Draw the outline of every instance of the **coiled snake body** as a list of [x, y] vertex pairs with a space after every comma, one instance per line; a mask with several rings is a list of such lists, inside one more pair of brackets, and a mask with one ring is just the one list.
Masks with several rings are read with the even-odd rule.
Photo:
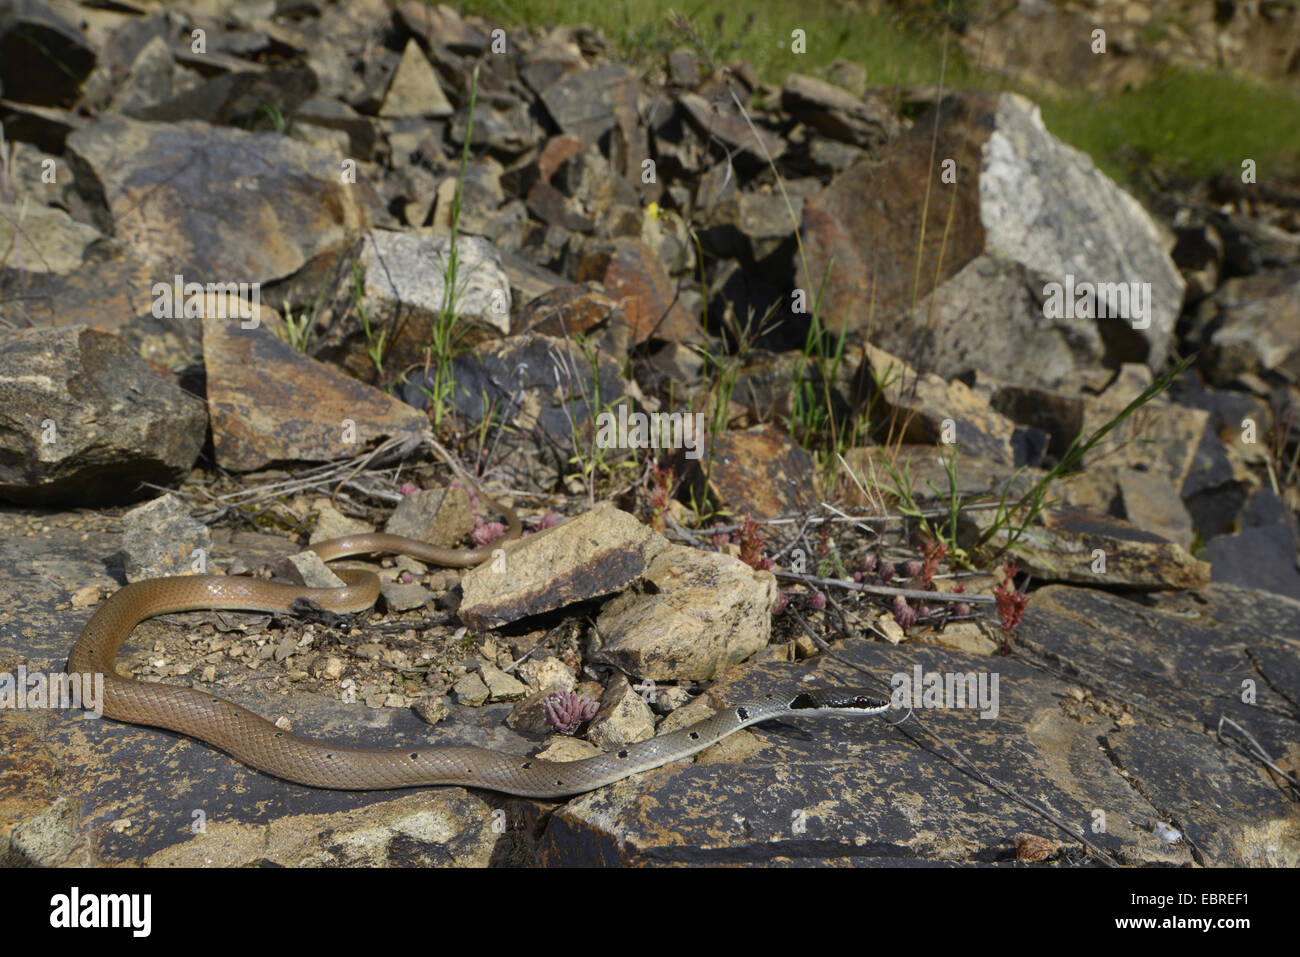
[[[579, 761], [555, 762], [467, 746], [440, 746], [405, 749], [367, 749], [319, 742], [284, 730], [243, 707], [197, 689], [136, 681], [119, 675], [113, 665], [121, 643], [140, 621], [159, 614], [204, 609], [288, 612], [303, 598], [336, 613], [368, 609], [379, 596], [379, 580], [370, 572], [340, 569], [343, 588], [317, 589], [233, 576], [181, 576], [138, 581], [121, 588], [91, 615], [66, 663], [69, 673], [104, 675], [103, 714], [118, 721], [164, 728], [202, 740], [254, 768], [289, 781], [320, 788], [365, 790], [434, 785], [460, 785], [537, 798], [556, 798], [581, 793], [691, 755], [749, 725], [787, 714], [864, 715], [888, 710], [889, 704], [856, 689], [790, 690], [729, 707], [687, 728]], [[312, 546], [323, 560], [379, 551], [404, 553], [429, 562], [457, 567], [476, 565], [490, 555], [491, 549], [441, 549], [420, 541], [386, 534], [370, 534], [329, 540]], [[505, 508], [510, 521], [510, 538], [519, 535], [518, 518]]]

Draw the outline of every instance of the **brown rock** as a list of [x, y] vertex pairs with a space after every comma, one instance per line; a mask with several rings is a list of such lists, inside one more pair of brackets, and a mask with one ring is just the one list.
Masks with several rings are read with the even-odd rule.
[[601, 646], [591, 654], [591, 660], [614, 665], [628, 674], [655, 680], [706, 680], [765, 647], [771, 635], [771, 609], [776, 597], [776, 580], [770, 571], [757, 570], [729, 555], [673, 545], [654, 556], [642, 577], [654, 587], [634, 586], [607, 603], [596, 622]]
[[490, 560], [465, 574], [462, 583], [464, 597], [459, 610], [460, 617], [473, 628], [497, 627], [520, 619], [619, 591], [642, 575], [654, 555], [669, 544], [662, 537], [611, 504], [605, 504], [553, 528], [502, 545], [503, 558]]
[[631, 325], [633, 345], [652, 339], [672, 341], [701, 341], [702, 335], [697, 323], [676, 300], [672, 282], [651, 249], [642, 240], [620, 240], [604, 274], [605, 292], [621, 306]]
[[902, 430], [903, 441], [921, 444], [955, 444], [959, 451], [995, 461], [1012, 463], [1016, 460], [1012, 438], [1015, 429], [1014, 423], [991, 408], [989, 402], [958, 380], [947, 382], [932, 373], [919, 374], [906, 363], [881, 349], [868, 344], [864, 349], [859, 379], [880, 399], [880, 427], [883, 432], [892, 423]]
[[420, 443], [428, 419], [418, 411], [291, 348], [262, 328], [242, 329], [237, 322], [211, 317], [203, 320], [207, 390], [216, 459], [220, 467], [247, 472], [275, 462], [328, 461], [350, 457], [387, 438], [400, 435], [410, 446]]
[[696, 463], [696, 482], [706, 477], [701, 470], [707, 462], [709, 470], [707, 475], [708, 491], [719, 504], [734, 515], [762, 519], [803, 512], [818, 502], [817, 484], [812, 457], [784, 431], [769, 424], [762, 424], [741, 432], [735, 431], [709, 436], [710, 452]]
[[[1210, 564], [1194, 558], [1185, 548], [1112, 516], [1088, 508], [1067, 506], [1044, 510], [1040, 525], [1031, 526], [1017, 546], [1012, 560], [1038, 579], [1098, 586], [1149, 590], [1202, 588], [1210, 583]], [[990, 528], [996, 516], [990, 511], [970, 511], [962, 514], [962, 547], [970, 547], [975, 537]], [[991, 538], [989, 545], [996, 547], [1008, 541], [1006, 529]]]

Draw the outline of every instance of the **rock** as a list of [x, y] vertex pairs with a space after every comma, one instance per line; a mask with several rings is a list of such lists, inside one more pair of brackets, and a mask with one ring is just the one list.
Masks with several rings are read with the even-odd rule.
[[50, 274], [63, 275], [77, 272], [96, 247], [106, 243], [106, 238], [95, 228], [75, 221], [63, 210], [50, 206], [0, 201], [0, 249], [11, 251], [5, 261], [11, 268], [38, 275]]
[[[1210, 581], [1210, 565], [1194, 558], [1185, 548], [1112, 516], [1091, 509], [1079, 507], [1059, 507], [1043, 510], [1039, 524], [1031, 525], [1010, 560], [1040, 580], [1146, 590], [1202, 588]], [[996, 516], [990, 511], [962, 513], [960, 534], [963, 548], [972, 549], [974, 540], [991, 529]], [[996, 548], [1009, 540], [1009, 530], [1005, 528], [990, 538], [987, 545]]]
[[467, 103], [460, 108], [453, 119], [449, 136], [450, 142], [460, 146], [469, 132], [472, 146], [486, 149], [509, 161], [539, 144], [543, 138], [543, 131], [536, 118], [530, 113], [528, 105], [509, 94], [495, 94], [481, 90], [476, 100], [472, 131], [469, 127], [469, 112]]
[[390, 611], [400, 612], [425, 607], [434, 597], [432, 591], [417, 583], [385, 582], [381, 581], [380, 591]]
[[313, 588], [340, 588], [346, 584], [315, 551], [307, 550], [285, 557], [275, 565], [275, 574], [279, 577], [284, 578], [297, 585]]
[[0, 10], [0, 88], [8, 99], [43, 106], [72, 107], [79, 96], [81, 84], [91, 72], [96, 62], [96, 52], [83, 34], [64, 20], [48, 5], [29, 0], [10, 0]]
[[442, 89], [435, 72], [422, 52], [418, 43], [414, 39], [408, 40], [400, 62], [379, 112], [381, 117], [450, 117], [455, 111]]
[[259, 121], [268, 122], [268, 111], [290, 114], [317, 92], [317, 77], [308, 67], [253, 69], [242, 62], [238, 71], [210, 78], [158, 102], [141, 101], [122, 109], [122, 114], [137, 120], [168, 123], [184, 121], [199, 121], [216, 125], [249, 125]]
[[[456, 357], [452, 363], [448, 398], [454, 403], [455, 413], [473, 429], [485, 422], [510, 422], [511, 429], [493, 440], [515, 486], [539, 491], [551, 489], [582, 467], [570, 459], [577, 453], [589, 459], [601, 453], [610, 464], [631, 453], [626, 449], [599, 449], [596, 445], [597, 430], [596, 415], [617, 405], [628, 394], [617, 363], [611, 356], [598, 353], [588, 354], [574, 341], [529, 334], [483, 344]], [[394, 392], [416, 408], [427, 408], [438, 384], [433, 372], [414, 374]]]
[[517, 310], [512, 321], [511, 335], [534, 333], [562, 339], [580, 335], [599, 344], [599, 351], [617, 356], [626, 354], [631, 334], [630, 323], [620, 307], [613, 299], [584, 285], [563, 285], [542, 293]]
[[168, 367], [179, 366], [201, 351], [201, 330], [182, 316], [172, 318], [152, 316], [155, 299], [150, 293], [157, 277], [156, 271], [130, 253], [119, 249], [105, 252], [104, 259], [95, 254], [67, 274], [32, 272], [26, 279], [24, 295], [16, 301], [0, 305], [0, 315], [13, 308], [20, 326], [52, 327], [82, 324], [120, 336], [141, 357]]
[[[785, 432], [767, 423], [740, 432], [734, 431], [708, 436], [708, 455], [696, 459], [692, 471], [694, 480], [702, 486], [707, 477], [707, 488], [700, 488], [733, 514], [761, 520], [801, 513], [817, 502], [817, 480], [812, 457]], [[703, 469], [703, 462], [708, 464], [707, 476]]]
[[900, 124], [889, 104], [881, 97], [874, 95], [861, 99], [841, 88], [809, 76], [790, 74], [781, 92], [781, 107], [800, 121], [814, 128], [830, 139], [870, 149], [879, 146], [898, 132]]
[[507, 674], [491, 664], [483, 663], [478, 667], [484, 683], [488, 690], [488, 701], [493, 702], [498, 702], [515, 700], [524, 697], [528, 692], [528, 687], [512, 676]]
[[345, 103], [317, 96], [299, 105], [292, 115], [293, 126], [304, 125], [345, 133], [348, 141], [347, 155], [369, 159], [374, 152], [378, 131], [373, 118], [360, 115]]
[[207, 572], [207, 555], [211, 548], [211, 537], [207, 527], [191, 518], [187, 509], [175, 495], [167, 493], [124, 514], [124, 550], [126, 554], [125, 571], [128, 582], [151, 578]]
[[520, 677], [531, 687], [543, 692], [555, 690], [572, 691], [576, 686], [576, 677], [573, 670], [556, 657], [548, 656], [541, 658], [533, 657], [523, 662], [517, 670]]
[[478, 673], [472, 671], [454, 683], [453, 689], [460, 703], [474, 707], [480, 706], [487, 702], [490, 692], [486, 683]]
[[[278, 462], [329, 461], [352, 456], [389, 437], [400, 437], [408, 450], [421, 442], [428, 420], [400, 402], [294, 350], [262, 328], [242, 329], [242, 323], [210, 316], [203, 319], [204, 347], [208, 401], [216, 460], [224, 468], [245, 472]], [[294, 401], [284, 401], [291, 392]]]
[[538, 181], [530, 190], [527, 197], [528, 210], [533, 216], [541, 221], [573, 232], [590, 233], [595, 230], [595, 221], [580, 210], [577, 205], [549, 183]]
[[461, 487], [440, 489], [417, 490], [403, 497], [385, 524], [385, 532], [419, 540], [441, 547], [453, 547], [463, 540], [475, 527], [474, 513], [468, 493]]
[[1241, 530], [1211, 538], [1206, 547], [1206, 556], [1212, 567], [1212, 581], [1258, 589], [1300, 600], [1300, 570], [1296, 558], [1298, 545], [1294, 522], [1269, 488], [1264, 487], [1255, 493], [1241, 514]]
[[863, 350], [858, 380], [863, 383], [868, 395], [879, 396], [879, 421], [887, 423], [895, 419], [906, 425], [902, 441], [920, 444], [955, 444], [960, 452], [1008, 464], [1018, 464], [1014, 423], [991, 408], [987, 399], [975, 393], [959, 379], [947, 382], [933, 373], [918, 374], [910, 365], [881, 349], [868, 344]]
[[150, 493], [140, 483], [169, 486], [190, 470], [204, 443], [205, 417], [203, 403], [151, 369], [118, 337], [76, 325], [62, 328], [9, 331], [0, 341], [0, 499], [23, 504], [101, 504], [131, 500]]
[[1082, 394], [1041, 388], [1016, 386], [999, 383], [994, 385], [989, 400], [990, 406], [1019, 425], [1039, 430], [1049, 436], [1047, 450], [1058, 459], [1066, 454], [1070, 445], [1083, 431], [1087, 398]]
[[1300, 269], [1286, 272], [1237, 277], [1227, 280], [1211, 300], [1216, 316], [1209, 324], [1207, 371], [1212, 382], [1225, 384], [1243, 374], [1279, 373], [1294, 382], [1300, 382]]
[[[159, 271], [158, 280], [179, 272], [189, 281], [222, 283], [267, 282], [292, 274], [320, 256], [336, 256], [346, 242], [359, 231], [365, 218], [356, 187], [343, 185], [336, 162], [286, 137], [271, 133], [252, 134], [233, 129], [179, 124], [143, 123], [109, 113], [67, 137], [77, 176], [100, 190], [113, 219], [114, 233], [129, 249]], [[195, 197], [222, 196], [219, 204], [196, 203]], [[241, 183], [241, 189], [230, 191], [230, 183]]]
[[652, 250], [639, 239], [620, 240], [603, 276], [606, 294], [620, 304], [631, 326], [631, 343], [635, 345], [651, 339], [671, 341], [699, 342], [703, 340], [698, 324], [682, 307], [675, 296], [672, 282]]
[[[957, 158], [955, 189], [950, 201], [929, 204], [920, 274], [934, 277], [941, 245], [944, 256], [936, 287], [911, 310], [925, 186], [943, 171], [929, 169], [935, 126], [925, 118], [889, 145], [879, 166], [858, 165], [837, 176], [824, 193], [805, 202], [803, 224], [809, 275], [799, 274], [798, 286], [816, 290], [829, 260], [835, 263], [821, 308], [827, 328], [862, 330], [872, 316], [879, 346], [901, 353], [925, 331], [929, 367], [946, 379], [962, 375], [978, 363], [979, 371], [1011, 384], [1055, 387], [1069, 370], [1107, 358], [1162, 365], [1184, 288], [1155, 224], [1139, 205], [1100, 173], [1086, 156], [1047, 135], [1035, 105], [1012, 93], [990, 98], [965, 93], [943, 101], [935, 156]], [[1140, 310], [1131, 301], [1123, 319], [1075, 320], [1076, 282], [1138, 283]], [[1118, 312], [1131, 288], [1108, 288]], [[1027, 351], [1039, 359], [1032, 364], [1019, 361]], [[949, 203], [957, 203], [949, 226]]]
[[326, 497], [311, 503], [311, 514], [315, 519], [308, 543], [313, 544], [333, 538], [354, 535], [366, 534], [375, 531], [371, 525], [344, 515], [332, 506]]
[[[310, 354], [340, 365], [354, 377], [373, 382], [379, 374], [369, 350], [381, 342], [385, 375], [394, 375], [412, 365], [423, 363], [434, 325], [449, 304], [459, 322], [483, 335], [509, 332], [512, 303], [509, 284], [492, 244], [476, 237], [462, 236], [456, 242], [458, 262], [455, 293], [448, 298], [446, 290], [450, 273], [450, 238], [444, 237], [423, 238], [408, 232], [375, 231], [367, 232], [341, 259], [330, 281], [316, 324]], [[369, 338], [361, 316], [362, 310], [369, 324]], [[358, 275], [362, 286], [358, 302]]]
[[[904, 444], [896, 447], [871, 446], [848, 449], [842, 455], [858, 481], [853, 484], [856, 505], [871, 506], [878, 495], [864, 496], [857, 483], [871, 493], [877, 488], [889, 495], [896, 486], [887, 466], [891, 462], [901, 478], [910, 478], [911, 491], [920, 502], [938, 498], [943, 508], [950, 494], [950, 483], [945, 461], [953, 452], [941, 446]], [[998, 459], [988, 459], [966, 452], [957, 452], [956, 493], [961, 500], [999, 501], [1005, 492], [1007, 503], [1017, 502], [1045, 474], [1041, 469], [1017, 467]]]
[[1176, 229], [1177, 242], [1171, 252], [1171, 258], [1179, 269], [1186, 284], [1185, 301], [1191, 303], [1198, 301], [1211, 294], [1218, 288], [1223, 269], [1225, 254], [1223, 239], [1213, 224], [1204, 223], [1199, 225]]
[[786, 151], [786, 141], [763, 129], [756, 120], [753, 127], [738, 110], [730, 97], [725, 95], [712, 102], [699, 95], [687, 93], [678, 97], [678, 104], [707, 140], [714, 139], [730, 150], [734, 150], [751, 165], [765, 165], [780, 158]]
[[616, 592], [642, 576], [655, 554], [667, 546], [667, 541], [625, 512], [607, 503], [553, 528], [503, 545], [504, 562], [489, 561], [467, 572], [461, 582], [464, 596], [459, 612], [461, 619], [475, 629], [496, 627], [527, 617]]
[[[1176, 492], [1181, 489], [1187, 477], [1208, 420], [1208, 412], [1172, 403], [1167, 396], [1157, 396], [1109, 433], [1107, 440], [1086, 455], [1082, 465], [1088, 469], [1127, 469], [1151, 472], [1165, 479]], [[1092, 435], [1116, 416], [1151, 384], [1152, 376], [1145, 366], [1138, 364], [1125, 364], [1116, 378], [1100, 396], [1085, 405], [1083, 428], [1085, 435]]]
[[626, 65], [606, 63], [575, 73], [565, 75], [541, 92], [541, 100], [561, 130], [587, 145], [598, 145], [603, 137], [617, 127], [616, 104], [620, 99], [628, 100], [635, 111], [636, 93], [636, 76]]
[[587, 736], [590, 741], [605, 751], [649, 739], [655, 735], [654, 716], [647, 704], [631, 687], [625, 677], [617, 674], [607, 686], [602, 697], [600, 709], [592, 720]]
[[457, 54], [480, 54], [488, 45], [489, 37], [474, 24], [462, 18], [451, 8], [445, 5], [430, 6], [417, 0], [403, 0], [395, 9], [401, 22], [408, 31], [424, 40], [428, 47], [439, 43]]
[[765, 647], [771, 634], [771, 610], [776, 598], [776, 581], [771, 572], [756, 570], [732, 556], [674, 545], [656, 554], [643, 573], [644, 585], [635, 585], [606, 604], [595, 622], [601, 645], [589, 655], [593, 661], [614, 665], [629, 674], [654, 680], [706, 680]]
[[1125, 469], [1115, 471], [1123, 517], [1135, 526], [1190, 550], [1196, 537], [1192, 519], [1179, 496], [1179, 488], [1163, 476], [1149, 472]]
[[544, 687], [532, 691], [516, 703], [506, 722], [509, 727], [522, 733], [541, 735], [556, 731], [547, 720], [543, 707], [544, 702], [560, 688]]
[[[1163, 809], [1177, 808], [1179, 826], [1195, 841], [1202, 862], [1218, 865], [1291, 861], [1300, 824], [1285, 797], [1259, 777], [1256, 763], [1218, 742], [1212, 732], [1225, 708], [1275, 756], [1284, 752], [1295, 721], [1270, 710], [1282, 698], [1269, 691], [1257, 707], [1240, 703], [1236, 677], [1219, 686], [1205, 684], [1205, 675], [1227, 675], [1262, 650], [1285, 652], [1281, 635], [1300, 627], [1295, 603], [1262, 597], [1241, 615], [1237, 603], [1258, 594], [1214, 585], [1197, 619], [1136, 606], [1131, 600], [1091, 589], [1051, 585], [1035, 592], [1017, 639], [1027, 654], [1046, 654], [1061, 677], [1046, 677], [1031, 663], [999, 658], [1000, 708], [989, 721], [955, 709], [943, 718], [961, 724], [967, 753], [975, 747], [982, 770], [1019, 791], [1032, 790], [1066, 820], [1080, 822], [1091, 840], [1124, 863], [1193, 864], [1187, 846], [1171, 848], [1140, 827]], [[739, 760], [712, 759], [721, 746], [569, 802], [558, 810], [542, 838], [543, 863], [701, 863], [752, 856], [764, 862], [906, 865], [917, 862], [989, 862], [1015, 858], [1010, 835], [1042, 832], [1043, 818], [1013, 802], [981, 803], [964, 771], [924, 753], [888, 729], [889, 716], [879, 721], [819, 721], [794, 717], [755, 727], [722, 743], [749, 737], [754, 743]], [[987, 658], [920, 646], [853, 641], [836, 652], [872, 675], [906, 675], [918, 664], [924, 673], [968, 674], [987, 668]], [[767, 662], [734, 668], [706, 695], [712, 708], [734, 704], [801, 679], [808, 665]], [[824, 661], [809, 684], [834, 685], [861, 680], [861, 672]], [[1079, 688], [1096, 688], [1103, 702], [1124, 701], [1122, 713], [1072, 703]], [[948, 827], [956, 806], [971, 808], [959, 841], [951, 838]], [[1284, 665], [1269, 658], [1268, 680], [1293, 684]], [[1079, 844], [1053, 830], [1064, 842], [1067, 859], [1078, 861]], [[1086, 828], [1096, 808], [1106, 810], [1104, 830]], [[1009, 736], [1021, 743], [1031, 760], [1002, 747]], [[862, 794], [889, 795], [881, 801], [861, 801]], [[1190, 769], [1183, 791], [1179, 761]], [[1193, 604], [1171, 596], [1168, 605]]]

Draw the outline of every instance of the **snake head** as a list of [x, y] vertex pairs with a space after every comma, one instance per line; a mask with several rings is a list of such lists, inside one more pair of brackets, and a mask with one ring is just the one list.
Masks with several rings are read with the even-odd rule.
[[803, 710], [807, 709], [852, 714], [879, 713], [889, 709], [891, 703], [886, 699], [882, 699], [871, 694], [866, 689], [846, 688], [830, 688], [805, 691], [795, 696], [788, 706], [793, 710]]

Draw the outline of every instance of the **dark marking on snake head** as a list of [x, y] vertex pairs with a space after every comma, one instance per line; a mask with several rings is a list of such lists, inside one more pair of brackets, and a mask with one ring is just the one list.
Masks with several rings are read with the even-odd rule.
[[524, 769], [531, 769], [532, 765], [532, 762], [525, 762], [520, 766]]
[[813, 695], [806, 692], [802, 692], [795, 696], [788, 706], [793, 710], [817, 708], [817, 702]]
[[736, 711], [737, 716], [742, 720], [748, 720], [749, 714], [748, 710], [742, 707], [743, 708], [737, 708]]
[[627, 758], [629, 753], [627, 749], [623, 749], [616, 753], [619, 758]]

